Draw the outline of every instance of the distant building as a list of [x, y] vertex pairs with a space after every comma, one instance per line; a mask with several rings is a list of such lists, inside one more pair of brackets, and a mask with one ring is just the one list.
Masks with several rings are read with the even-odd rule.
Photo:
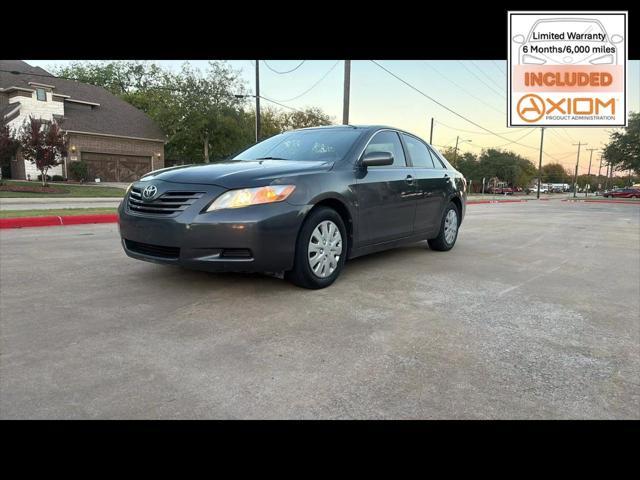
[[[48, 121], [58, 121], [69, 137], [69, 154], [63, 164], [49, 170], [49, 175], [60, 175], [67, 177], [69, 163], [82, 160], [88, 164], [90, 179], [99, 178], [103, 181], [129, 182], [152, 170], [164, 167], [164, 152], [165, 136], [157, 125], [143, 112], [100, 87], [75, 81], [55, 77], [40, 67], [33, 67], [23, 61], [0, 60], [0, 113], [15, 131], [31, 116]], [[33, 164], [23, 159], [20, 150], [11, 163], [11, 177], [18, 179], [36, 179], [39, 173]]]

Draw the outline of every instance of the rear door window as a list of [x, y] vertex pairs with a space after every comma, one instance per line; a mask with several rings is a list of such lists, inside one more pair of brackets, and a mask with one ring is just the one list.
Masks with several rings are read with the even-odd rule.
[[435, 168], [431, 153], [427, 146], [422, 142], [416, 138], [406, 134], [402, 134], [403, 139], [407, 148], [408, 154], [414, 167], [421, 168], [428, 168], [432, 169]]

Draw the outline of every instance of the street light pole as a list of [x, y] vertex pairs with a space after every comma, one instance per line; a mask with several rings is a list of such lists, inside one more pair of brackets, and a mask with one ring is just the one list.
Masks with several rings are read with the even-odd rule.
[[[460, 142], [459, 136], [457, 136], [456, 139], [456, 143], [454, 151], [454, 159], [453, 163], [454, 167], [456, 167], [458, 155], [458, 146]], [[461, 143], [470, 143], [473, 142], [469, 139], [463, 139]]]
[[256, 138], [256, 143], [259, 142], [261, 132], [260, 99], [260, 91], [259, 68], [259, 60], [256, 60], [255, 66], [256, 74], [256, 84], [255, 88], [256, 94], [255, 92], [256, 104], [256, 130], [255, 134]]
[[542, 172], [541, 174], [542, 161], [543, 151], [544, 127], [541, 127], [541, 136], [540, 143], [539, 162], [538, 177], [537, 188], [537, 199], [541, 198], [540, 197], [541, 179]]

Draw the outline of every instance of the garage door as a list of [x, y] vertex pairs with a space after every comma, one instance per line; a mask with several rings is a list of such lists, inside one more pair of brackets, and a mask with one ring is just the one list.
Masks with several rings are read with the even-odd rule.
[[144, 174], [151, 171], [151, 157], [107, 154], [100, 153], [82, 152], [82, 160], [88, 165], [89, 179], [99, 178], [103, 181], [130, 182], [137, 180]]

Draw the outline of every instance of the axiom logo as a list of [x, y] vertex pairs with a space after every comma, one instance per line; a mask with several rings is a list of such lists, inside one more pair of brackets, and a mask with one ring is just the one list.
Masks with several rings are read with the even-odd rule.
[[615, 99], [611, 98], [607, 100], [603, 100], [599, 98], [587, 97], [563, 98], [556, 100], [548, 98], [544, 99], [538, 95], [534, 94], [528, 94], [520, 98], [517, 105], [517, 113], [522, 120], [528, 123], [534, 123], [540, 120], [543, 116], [552, 114], [563, 115], [599, 115], [605, 112], [615, 116]]

